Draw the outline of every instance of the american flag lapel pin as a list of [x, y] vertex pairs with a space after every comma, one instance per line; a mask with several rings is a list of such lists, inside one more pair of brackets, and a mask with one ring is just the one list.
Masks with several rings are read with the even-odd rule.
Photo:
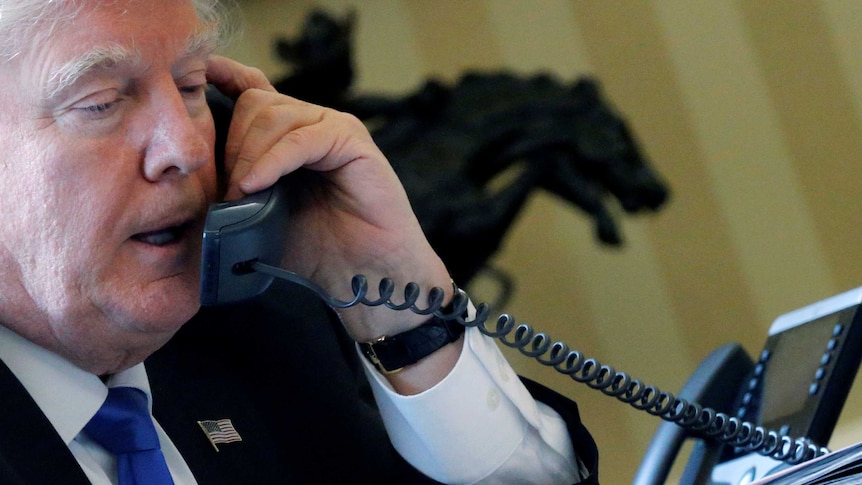
[[230, 419], [220, 419], [218, 420], [205, 420], [197, 422], [217, 452], [219, 451], [218, 444], [225, 444], [233, 442], [242, 441], [242, 439], [234, 427]]

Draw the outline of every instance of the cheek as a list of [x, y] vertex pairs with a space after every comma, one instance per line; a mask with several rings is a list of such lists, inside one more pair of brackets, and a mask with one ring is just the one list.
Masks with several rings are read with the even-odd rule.
[[58, 155], [51, 145], [25, 144], [19, 143], [12, 145], [16, 149], [5, 159], [3, 172], [4, 184], [0, 199], [6, 209], [4, 229], [4, 241], [23, 239], [24, 244], [28, 240], [42, 240], [52, 236], [60, 223], [58, 210], [63, 211], [78, 201], [64, 201], [69, 184], [57, 184], [63, 178], [56, 167]]
[[[31, 134], [31, 143], [12, 143], [16, 148], [3, 159], [2, 173], [4, 181], [0, 195], [0, 203], [4, 209], [4, 222], [0, 228], [0, 243], [13, 264], [19, 267], [20, 282], [35, 299], [37, 294], [43, 294], [42, 299], [61, 299], [68, 291], [76, 274], [84, 272], [94, 254], [99, 254], [94, 235], [103, 232], [106, 211], [118, 205], [107, 200], [109, 194], [103, 192], [102, 188], [110, 184], [113, 175], [105, 170], [99, 171], [80, 154], [84, 150], [58, 150], [59, 143], [46, 143]], [[55, 300], [51, 306], [61, 303]]]
[[[88, 244], [88, 237], [105, 225], [104, 217], [122, 203], [117, 193], [108, 189], [116, 184], [118, 175], [85, 155], [72, 150], [59, 151], [50, 146], [39, 152], [33, 152], [31, 158], [23, 158], [28, 161], [21, 163], [24, 173], [19, 172], [14, 184], [15, 200], [9, 202], [22, 208], [24, 212], [17, 215], [18, 223], [23, 227], [30, 229], [29, 234], [34, 235], [38, 234], [55, 242], [57, 250], [69, 246], [82, 246]], [[108, 155], [104, 148], [101, 153]]]

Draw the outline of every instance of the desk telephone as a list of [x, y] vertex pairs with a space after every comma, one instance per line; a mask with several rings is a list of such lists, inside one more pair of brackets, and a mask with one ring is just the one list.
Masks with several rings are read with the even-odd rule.
[[721, 443], [722, 450], [711, 465], [713, 483], [738, 485], [759, 478], [783, 464], [795, 464], [829, 452], [819, 444], [827, 443], [862, 357], [862, 287], [779, 317], [772, 326], [764, 349], [745, 381], [735, 383], [742, 391], [730, 409], [715, 410], [646, 384], [580, 353], [524, 324], [516, 324], [511, 315], [501, 315], [493, 326], [488, 326], [489, 306], [478, 304], [476, 319], [468, 323], [462, 316], [467, 304], [467, 294], [459, 290], [449, 314], [442, 310], [442, 290], [433, 292], [426, 307], [417, 306], [417, 288], [408, 284], [403, 303], [393, 303], [394, 284], [386, 279], [381, 283], [379, 300], [367, 300], [367, 281], [358, 274], [351, 283], [355, 297], [348, 301], [335, 300], [317, 285], [280, 268], [280, 243], [287, 218], [287, 184], [284, 178], [271, 188], [237, 201], [218, 203], [210, 208], [203, 235], [201, 304], [214, 305], [239, 301], [261, 294], [276, 277], [306, 286], [332, 306], [343, 308], [359, 304], [380, 305], [453, 319], [501, 340], [504, 344], [591, 387], [674, 424], [689, 432]]

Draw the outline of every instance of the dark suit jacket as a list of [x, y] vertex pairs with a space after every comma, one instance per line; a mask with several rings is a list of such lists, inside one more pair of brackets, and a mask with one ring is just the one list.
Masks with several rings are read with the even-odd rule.
[[[353, 346], [335, 318], [312, 294], [277, 281], [269, 292], [253, 301], [224, 307], [205, 308], [178, 333], [172, 341], [146, 361], [153, 394], [155, 416], [169, 434], [201, 484], [414, 484], [433, 483], [406, 464], [389, 443]], [[0, 363], [0, 484], [84, 484], [88, 483], [68, 449], [12, 373]], [[575, 404], [543, 387], [527, 381], [530, 392], [557, 410], [567, 421], [578, 454], [595, 474], [597, 463], [595, 444], [580, 422]], [[219, 445], [219, 452], [210, 444], [196, 421], [229, 417], [244, 441]], [[441, 419], [459, 409], [440, 410]]]

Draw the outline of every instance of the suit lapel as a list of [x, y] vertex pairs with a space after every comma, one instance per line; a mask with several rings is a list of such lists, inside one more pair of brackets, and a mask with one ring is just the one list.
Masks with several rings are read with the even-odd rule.
[[90, 483], [69, 450], [48, 420], [20, 383], [4, 363], [0, 360], [0, 393], [3, 397], [0, 403], [0, 483], [6, 484], [55, 483], [86, 485]]
[[[199, 483], [213, 484], [260, 483], [291, 483], [285, 479], [287, 471], [282, 467], [284, 448], [276, 440], [272, 429], [265, 423], [258, 406], [251, 401], [249, 390], [243, 384], [246, 380], [236, 374], [234, 366], [188, 346], [178, 348], [174, 342], [145, 361], [153, 397], [153, 413], [181, 454]], [[230, 419], [242, 440], [213, 447], [197, 421]]]

